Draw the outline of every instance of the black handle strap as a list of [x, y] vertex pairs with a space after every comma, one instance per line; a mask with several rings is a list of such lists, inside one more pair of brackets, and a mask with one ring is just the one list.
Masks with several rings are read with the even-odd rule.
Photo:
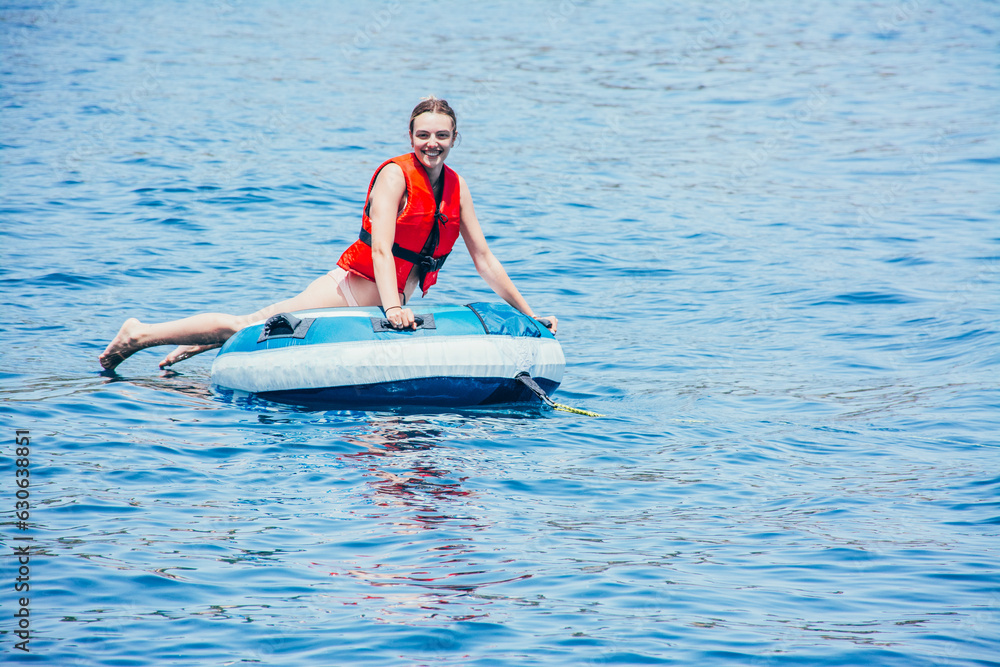
[[258, 344], [270, 339], [285, 338], [304, 338], [315, 318], [299, 318], [289, 313], [280, 313], [270, 317], [264, 324], [257, 342]]
[[[411, 332], [415, 330], [411, 328], [397, 328], [386, 318], [370, 318], [374, 332]], [[414, 317], [416, 329], [436, 329], [436, 326], [433, 314], [419, 314]]]

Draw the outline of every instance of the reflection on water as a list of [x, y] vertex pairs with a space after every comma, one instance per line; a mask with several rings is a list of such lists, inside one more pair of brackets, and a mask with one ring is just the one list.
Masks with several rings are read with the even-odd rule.
[[132, 377], [120, 375], [114, 371], [105, 371], [99, 374], [106, 379], [104, 384], [123, 382], [139, 387], [197, 399], [194, 403], [190, 401], [182, 402], [197, 410], [200, 403], [204, 409], [204, 403], [213, 399], [214, 395], [209, 386], [202, 378], [194, 379], [182, 373], [166, 369], [158, 378], [152, 378], [140, 376]]
[[[433, 457], [435, 442], [443, 436], [443, 430], [423, 420], [404, 420], [396, 418], [370, 422], [371, 432], [346, 437], [345, 441], [363, 447], [366, 451], [346, 456], [363, 463], [370, 474], [380, 481], [369, 481], [374, 491], [373, 504], [380, 506], [399, 504], [413, 509], [415, 526], [428, 529], [457, 518], [437, 513], [437, 508], [429, 501], [439, 501], [470, 496], [469, 492], [461, 489], [462, 478], [450, 482], [451, 472], [439, 467]], [[404, 473], [391, 470], [394, 463], [402, 463], [406, 469]]]
[[[346, 441], [364, 449], [341, 457], [362, 469], [368, 485], [364, 495], [369, 507], [366, 518], [402, 539], [391, 549], [377, 550], [369, 558], [359, 558], [330, 575], [350, 577], [376, 588], [362, 595], [368, 606], [378, 599], [378, 619], [386, 622], [415, 623], [443, 616], [456, 621], [485, 617], [490, 603], [479, 590], [495, 584], [530, 578], [530, 574], [513, 575], [501, 567], [495, 572], [483, 568], [482, 551], [490, 549], [478, 537], [490, 526], [480, 514], [475, 503], [475, 493], [461, 486], [466, 479], [462, 471], [452, 469], [439, 442], [455, 434], [426, 419], [393, 417], [369, 419], [365, 431], [345, 437]], [[423, 534], [435, 530], [433, 537]]]

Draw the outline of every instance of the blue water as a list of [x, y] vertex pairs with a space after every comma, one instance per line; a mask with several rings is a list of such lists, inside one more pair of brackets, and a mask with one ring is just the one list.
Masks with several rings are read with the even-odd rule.
[[[14, 648], [15, 560], [0, 562], [0, 659], [56, 665], [1000, 665], [1000, 133], [1000, 5], [986, 0], [638, 2], [139, 2], [25, 2], [0, 8], [0, 244], [3, 554], [11, 555], [15, 536], [32, 536], [30, 655]], [[327, 270], [357, 233], [365, 188], [375, 165], [408, 149], [405, 120], [417, 99], [432, 92], [455, 104], [462, 141], [448, 161], [469, 183], [492, 248], [537, 311], [556, 314], [568, 369], [557, 400], [608, 415], [598, 419], [545, 410], [322, 412], [228, 402], [210, 390], [211, 352], [162, 374], [155, 365], [166, 349], [140, 352], [110, 377], [100, 375], [96, 357], [128, 316], [157, 322], [203, 311], [246, 312], [293, 294]], [[487, 300], [491, 294], [460, 247], [427, 299], [439, 304]], [[15, 530], [14, 429], [30, 430], [31, 526]]]

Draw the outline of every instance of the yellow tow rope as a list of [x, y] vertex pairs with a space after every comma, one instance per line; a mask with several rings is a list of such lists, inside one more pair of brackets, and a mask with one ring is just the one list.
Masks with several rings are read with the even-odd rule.
[[534, 380], [526, 371], [516, 374], [515, 379], [521, 382], [540, 398], [541, 400], [554, 409], [592, 417], [603, 417], [604, 415], [594, 412], [580, 409], [554, 402], [547, 394]]
[[549, 403], [554, 409], [592, 417], [603, 417], [604, 415], [595, 412], [584, 410], [553, 402]]

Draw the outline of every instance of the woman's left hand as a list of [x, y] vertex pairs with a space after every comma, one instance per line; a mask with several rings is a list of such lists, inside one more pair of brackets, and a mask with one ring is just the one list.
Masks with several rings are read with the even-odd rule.
[[416, 329], [415, 317], [413, 311], [409, 308], [401, 308], [398, 307], [387, 310], [386, 317], [395, 329]]
[[551, 330], [551, 331], [554, 336], [557, 332], [558, 319], [554, 316], [548, 316], [540, 317], [536, 316], [534, 318]]

